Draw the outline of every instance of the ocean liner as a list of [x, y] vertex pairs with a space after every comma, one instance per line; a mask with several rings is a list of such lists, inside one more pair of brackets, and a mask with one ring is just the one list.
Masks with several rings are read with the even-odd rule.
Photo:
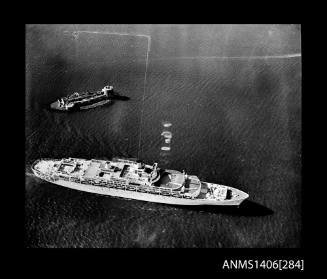
[[159, 168], [157, 164], [149, 165], [137, 160], [114, 158], [110, 161], [93, 159], [89, 160], [74, 158], [66, 158], [64, 159], [40, 159], [34, 162], [32, 166], [32, 170], [36, 176], [42, 179], [55, 184], [77, 190], [123, 198], [140, 200], [144, 201], [168, 204], [181, 205], [227, 205], [229, 206], [238, 205], [243, 201], [248, 198], [248, 194], [240, 190], [228, 186], [200, 181], [197, 176], [185, 174], [185, 171], [181, 172], [173, 170]]
[[88, 92], [90, 91], [80, 93], [76, 92], [70, 95], [61, 98], [49, 105], [51, 109], [63, 111], [78, 110], [88, 109], [103, 105], [110, 103], [115, 99], [128, 100], [129, 98], [121, 95], [114, 91], [113, 86], [106, 85], [102, 90], [93, 92]]

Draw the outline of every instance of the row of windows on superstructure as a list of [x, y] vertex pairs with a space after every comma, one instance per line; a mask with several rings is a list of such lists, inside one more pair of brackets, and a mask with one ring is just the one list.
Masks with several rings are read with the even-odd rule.
[[159, 194], [181, 198], [192, 198], [189, 196], [185, 195], [178, 193], [180, 192], [175, 192], [170, 189], [162, 189], [151, 186], [143, 186], [134, 184], [128, 184], [124, 181], [120, 181], [119, 179], [113, 179], [113, 181], [101, 180], [97, 182], [91, 179], [87, 179], [81, 180], [78, 178], [72, 177], [70, 178], [66, 176], [60, 175], [56, 178], [58, 179], [59, 178], [63, 180], [73, 182], [85, 184], [90, 184], [95, 186], [112, 187], [123, 189], [134, 190], [142, 192], [152, 193]]

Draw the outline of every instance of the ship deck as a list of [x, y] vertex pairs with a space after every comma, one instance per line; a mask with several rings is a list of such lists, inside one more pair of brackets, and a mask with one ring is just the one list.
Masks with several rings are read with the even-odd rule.
[[119, 181], [132, 185], [151, 185], [162, 188], [166, 191], [166, 190], [183, 193], [194, 196], [198, 196], [201, 191], [201, 183], [197, 176], [188, 176], [183, 173], [169, 170], [157, 169], [153, 166], [136, 163], [125, 160], [113, 161], [97, 160], [95, 159], [83, 161], [71, 158], [70, 159], [62, 161], [56, 169], [58, 173], [68, 176], [79, 178], [93, 179], [95, 180], [102, 179], [110, 181]]
[[95, 162], [91, 162], [91, 163], [87, 169], [85, 171], [84, 176], [87, 177], [91, 177], [89, 178], [95, 177], [97, 176], [99, 171], [100, 163]]

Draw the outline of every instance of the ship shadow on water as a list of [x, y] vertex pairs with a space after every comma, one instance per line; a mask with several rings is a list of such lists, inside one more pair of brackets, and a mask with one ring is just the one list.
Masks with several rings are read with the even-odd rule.
[[225, 214], [237, 216], [264, 216], [271, 215], [275, 212], [274, 211], [258, 203], [251, 201], [245, 200], [238, 206], [225, 206], [203, 205], [197, 206], [174, 206], [177, 208], [194, 211], [197, 212], [205, 212], [217, 214]]

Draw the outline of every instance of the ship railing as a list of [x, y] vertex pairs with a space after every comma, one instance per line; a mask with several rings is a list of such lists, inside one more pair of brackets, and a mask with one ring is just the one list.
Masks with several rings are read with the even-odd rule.
[[123, 163], [132, 164], [134, 165], [138, 163], [135, 161], [123, 159], [117, 157], [113, 157], [115, 158], [112, 158], [112, 162], [119, 162]]
[[173, 189], [169, 188], [151, 186], [131, 185], [125, 185], [124, 189], [126, 190], [130, 190], [140, 192], [142, 192], [154, 194], [169, 196], [171, 196], [179, 198], [193, 198], [189, 195], [180, 193], [181, 192], [173, 191]]
[[133, 191], [140, 192], [155, 194], [159, 195], [170, 196], [178, 198], [184, 198], [191, 199], [195, 196], [185, 193], [181, 193], [180, 191], [175, 191], [171, 188], [151, 186], [141, 185], [133, 185], [127, 184], [127, 181], [121, 181], [117, 180], [113, 181], [102, 179], [95, 180], [88, 178], [81, 179], [78, 177], [68, 177], [59, 175], [58, 179], [61, 179], [76, 183], [87, 184], [99, 187], [113, 188], [123, 190]]
[[65, 181], [70, 181], [70, 177], [69, 176], [65, 176], [60, 174], [59, 173], [58, 178]]
[[154, 186], [143, 186], [131, 185], [133, 186], [128, 185], [126, 188], [129, 190], [133, 190], [143, 192], [168, 196], [172, 196], [178, 198], [192, 198], [192, 196], [187, 194], [184, 194], [178, 191], [174, 191], [172, 188], [160, 187], [161, 188]]
[[38, 172], [37, 171], [37, 175], [41, 178], [47, 181], [49, 181], [53, 182], [59, 179], [56, 178], [58, 177], [56, 177], [53, 175], [49, 174], [45, 174]]

